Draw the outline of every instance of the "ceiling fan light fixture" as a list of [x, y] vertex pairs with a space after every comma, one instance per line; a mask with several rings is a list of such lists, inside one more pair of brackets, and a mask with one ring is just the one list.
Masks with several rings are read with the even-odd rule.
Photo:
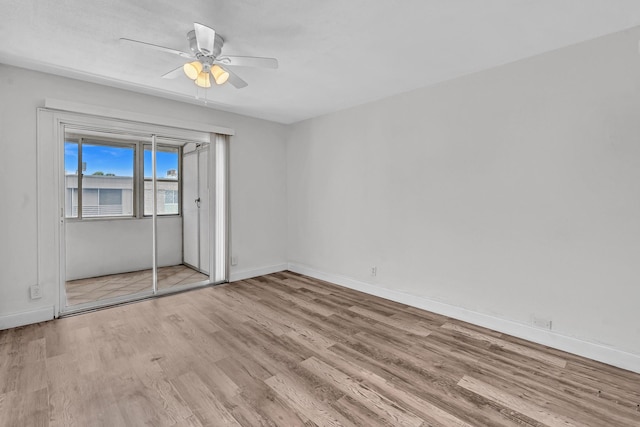
[[216, 83], [216, 84], [221, 85], [225, 83], [228, 79], [229, 77], [229, 73], [219, 66], [218, 65], [214, 65], [211, 69], [211, 73], [213, 76]]
[[183, 69], [184, 72], [186, 76], [192, 80], [196, 80], [199, 76], [201, 74], [203, 67], [200, 61], [195, 61], [188, 63], [184, 64]]
[[188, 62], [162, 75], [162, 79], [173, 79], [179, 76], [180, 70], [199, 87], [207, 88], [211, 86], [211, 78], [218, 85], [222, 85], [228, 82], [237, 89], [245, 88], [248, 84], [241, 77], [226, 68], [236, 66], [278, 69], [278, 62], [276, 58], [245, 56], [222, 56], [224, 40], [214, 29], [198, 23], [194, 23], [194, 28], [186, 34], [189, 44], [189, 51], [182, 51], [142, 41], [124, 38], [120, 38], [121, 41], [177, 55], [183, 58], [188, 58]]
[[204, 88], [208, 88], [211, 87], [210, 74], [207, 72], [200, 72], [195, 80], [195, 84], [200, 87]]

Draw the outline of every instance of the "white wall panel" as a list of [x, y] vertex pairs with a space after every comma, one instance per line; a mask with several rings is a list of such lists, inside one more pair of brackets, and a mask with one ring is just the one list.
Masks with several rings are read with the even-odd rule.
[[[66, 221], [66, 279], [70, 280], [143, 270], [152, 268], [152, 218], [146, 219]], [[177, 265], [182, 264], [182, 217], [158, 217], [158, 267]]]

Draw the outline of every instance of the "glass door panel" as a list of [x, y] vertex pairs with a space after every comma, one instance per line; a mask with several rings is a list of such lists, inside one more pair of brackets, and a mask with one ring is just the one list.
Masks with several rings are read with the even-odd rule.
[[[156, 172], [157, 182], [156, 189], [157, 211], [158, 284], [158, 290], [176, 289], [209, 283], [208, 266], [200, 261], [201, 246], [208, 247], [208, 227], [203, 227], [202, 222], [208, 222], [208, 213], [201, 213], [204, 204], [208, 203], [208, 190], [206, 185], [206, 168], [200, 170], [199, 163], [200, 149], [190, 152], [180, 159], [181, 151], [179, 146], [159, 144], [157, 150]], [[175, 210], [170, 209], [170, 204], [175, 202]], [[201, 237], [206, 234], [206, 241]], [[200, 172], [205, 178], [199, 177]], [[189, 146], [195, 146], [192, 142]]]
[[208, 255], [202, 253], [209, 250], [209, 223], [210, 219], [208, 211], [209, 201], [208, 171], [207, 162], [208, 146], [201, 147], [191, 143], [184, 146], [182, 161], [182, 267], [180, 273], [180, 285], [188, 286], [209, 283], [209, 268]]
[[77, 308], [96, 306], [108, 302], [117, 302], [129, 299], [133, 295], [151, 294], [152, 288], [152, 254], [148, 244], [152, 236], [152, 225], [136, 218], [137, 211], [136, 198], [137, 191], [135, 178], [139, 156], [137, 142], [124, 141], [113, 138], [89, 139], [67, 131], [64, 147], [65, 186], [64, 190], [65, 222], [65, 285], [66, 307]]

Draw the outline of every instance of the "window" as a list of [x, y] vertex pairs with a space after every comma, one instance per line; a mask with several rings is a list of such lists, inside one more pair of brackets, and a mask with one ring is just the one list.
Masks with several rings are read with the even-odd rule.
[[65, 172], [66, 188], [65, 217], [70, 218], [116, 217], [134, 217], [134, 166], [136, 148], [135, 144], [124, 144], [105, 142], [87, 142], [82, 139], [65, 141]]
[[[152, 215], [153, 193], [151, 146], [136, 142], [97, 141], [79, 137], [67, 136], [65, 143], [65, 217], [75, 219], [106, 217], [136, 217]], [[180, 152], [179, 147], [157, 145], [156, 155], [157, 201], [157, 215], [179, 215], [180, 181], [179, 164]], [[144, 153], [142, 159], [138, 158], [140, 152]], [[138, 194], [144, 195], [141, 201]]]
[[99, 205], [103, 206], [104, 205], [122, 205], [122, 190], [116, 189], [99, 189]]
[[[179, 213], [179, 149], [176, 147], [157, 145], [156, 154], [156, 171], [157, 187], [158, 191], [157, 196], [157, 215], [174, 215]], [[144, 216], [152, 216], [153, 207], [153, 200], [152, 196], [153, 190], [152, 154], [150, 145], [144, 145]]]

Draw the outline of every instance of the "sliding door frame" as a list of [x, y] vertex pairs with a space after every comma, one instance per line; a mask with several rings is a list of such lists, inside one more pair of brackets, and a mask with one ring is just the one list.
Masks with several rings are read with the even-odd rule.
[[[55, 282], [56, 303], [54, 307], [54, 317], [64, 314], [70, 314], [152, 297], [182, 291], [187, 288], [157, 290], [157, 257], [155, 240], [152, 248], [156, 258], [153, 263], [154, 277], [154, 288], [149, 291], [72, 306], [66, 306], [66, 243], [65, 239], [66, 223], [64, 208], [64, 146], [66, 129], [72, 129], [76, 132], [89, 135], [96, 134], [112, 135], [117, 139], [130, 137], [137, 138], [151, 138], [153, 157], [155, 163], [156, 138], [202, 143], [210, 143], [213, 149], [212, 139], [217, 139], [217, 134], [109, 118], [93, 116], [76, 112], [60, 111], [38, 108], [38, 115], [38, 253], [38, 283], [42, 285], [49, 279]], [[228, 260], [220, 269], [225, 271], [220, 281], [214, 279], [216, 269], [214, 262], [215, 245], [211, 244], [210, 253], [211, 264], [210, 283], [228, 282]], [[157, 184], [154, 164], [153, 239], [157, 238], [157, 223], [156, 196]], [[219, 162], [215, 161], [215, 150], [210, 149], [209, 164], [212, 168]], [[216, 221], [211, 221], [210, 237], [215, 238], [214, 234]], [[57, 251], [53, 254], [46, 252], [46, 247], [56, 247]], [[216, 188], [213, 172], [210, 181], [211, 189]], [[214, 191], [209, 203], [215, 208]], [[49, 221], [54, 218], [57, 225], [52, 228]], [[227, 241], [223, 244], [228, 248], [228, 231], [224, 237]], [[228, 216], [223, 219], [227, 227], [229, 222]], [[213, 219], [217, 211], [209, 210]], [[229, 168], [226, 162], [224, 169]]]

